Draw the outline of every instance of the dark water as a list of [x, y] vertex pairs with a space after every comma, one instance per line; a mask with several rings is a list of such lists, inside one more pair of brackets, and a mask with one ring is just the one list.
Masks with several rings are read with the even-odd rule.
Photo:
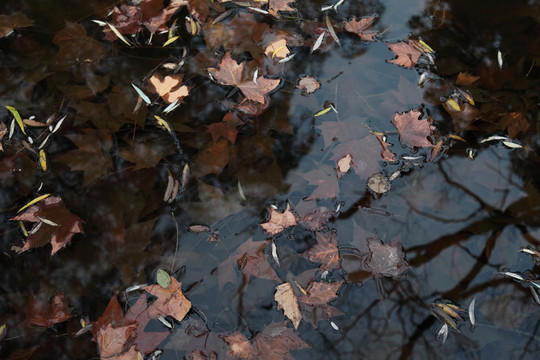
[[[269, 238], [259, 225], [266, 221], [267, 205], [276, 204], [282, 212], [288, 203], [299, 213], [311, 208], [332, 213], [323, 230], [336, 235], [343, 269], [331, 271], [326, 280], [344, 282], [331, 305], [344, 314], [314, 322], [318, 329], [303, 319], [296, 332], [312, 348], [290, 352], [294, 359], [536, 358], [540, 352], [540, 312], [527, 283], [515, 281], [500, 273], [509, 271], [532, 280], [540, 276], [537, 262], [519, 249], [540, 246], [540, 184], [538, 146], [540, 38], [540, 7], [535, 1], [345, 1], [332, 16], [337, 20], [379, 14], [375, 26], [385, 42], [421, 38], [435, 50], [435, 64], [421, 63], [411, 70], [386, 62], [394, 57], [383, 40], [368, 43], [340, 32], [341, 43], [314, 55], [301, 48], [288, 67], [271, 69], [286, 79], [266, 111], [242, 125], [226, 168], [217, 175], [205, 171], [199, 155], [211, 141], [205, 126], [218, 122], [239, 96], [209, 80], [203, 56], [209, 56], [201, 36], [182, 43], [189, 51], [188, 60], [181, 72], [192, 90], [179, 109], [168, 116], [185, 153], [180, 155], [168, 134], [151, 123], [154, 107], [133, 113], [136, 96], [130, 84], [138, 84], [165, 59], [181, 59], [182, 48], [110, 46], [91, 19], [104, 19], [112, 1], [63, 1], [50, 4], [40, 1], [1, 2], [0, 14], [22, 11], [36, 23], [0, 41], [0, 102], [43, 121], [53, 113], [68, 114], [67, 124], [47, 147], [50, 171], [40, 172], [34, 156], [19, 146], [22, 136], [3, 140], [0, 203], [2, 214], [0, 325], [7, 324], [8, 332], [0, 344], [0, 357], [14, 359], [98, 359], [97, 345], [86, 335], [75, 337], [81, 317], [97, 320], [115, 291], [124, 304], [132, 304], [138, 295], [122, 292], [133, 284], [154, 283], [156, 269], [171, 269], [194, 308], [160, 345], [161, 359], [187, 358], [194, 346], [209, 355], [214, 345], [186, 335], [190, 326], [205, 334], [240, 331], [250, 339], [272, 322], [289, 322], [274, 302], [275, 286], [310, 271], [321, 280], [317, 265], [298, 256], [315, 244], [315, 233], [301, 226], [288, 229], [273, 239], [279, 251], [280, 267], [273, 261], [269, 245], [264, 251], [281, 282], [244, 276], [235, 268], [232, 280], [221, 285], [217, 268], [247, 240], [263, 241]], [[17, 255], [11, 248], [22, 244], [18, 223], [9, 221], [25, 203], [42, 193], [60, 194], [68, 209], [84, 221], [85, 235], [75, 235], [71, 243], [52, 257], [49, 245]], [[403, 147], [391, 121], [395, 113], [418, 108], [434, 119], [434, 139], [444, 139], [441, 155], [430, 161], [431, 149]], [[357, 252], [365, 251], [367, 237], [376, 237], [386, 243], [400, 240], [410, 269], [398, 277], [374, 277], [366, 272]], [[32, 293], [47, 301], [60, 292], [67, 296], [73, 318], [47, 329], [25, 323], [28, 301]], [[441, 105], [451, 95], [460, 71], [481, 77], [472, 85], [461, 87], [474, 97], [480, 120], [466, 126]], [[436, 335], [443, 324], [429, 312], [429, 304], [442, 301], [466, 308], [476, 298], [476, 324], [472, 330], [465, 313], [444, 344]], [[348, 137], [373, 144], [362, 149], [367, 173], [349, 172], [336, 181], [334, 152]], [[65, 20], [82, 24], [98, 45], [86, 43], [60, 55], [53, 36], [66, 26]], [[530, 126], [513, 140], [523, 147], [512, 149], [497, 140], [480, 144], [487, 136], [509, 134], [497, 114], [521, 113]], [[195, 172], [182, 195], [171, 205], [162, 201], [168, 171], [179, 177], [186, 162]], [[84, 146], [99, 148], [79, 155], [77, 165], [90, 170], [77, 172], [68, 154], [78, 150], [71, 136], [83, 129], [91, 129], [93, 136]], [[366, 189], [366, 179], [377, 171], [388, 177], [399, 171], [389, 192], [379, 197]], [[384, 132], [398, 161], [381, 161], [379, 144], [368, 131]], [[322, 83], [321, 89], [307, 96], [294, 87], [300, 75], [311, 75]], [[296, 3], [303, 19], [322, 19], [320, 2]], [[317, 201], [306, 198], [317, 191], [316, 180], [334, 181], [333, 194]], [[208, 241], [208, 236], [187, 231], [192, 224], [208, 224], [219, 238], [217, 243]], [[329, 123], [347, 128], [333, 139], [323, 129]], [[339, 111], [313, 117], [329, 101]], [[436, 76], [421, 88], [417, 81], [426, 70]], [[135, 167], [126, 153], [142, 143]], [[81, 58], [99, 57], [99, 66], [87, 65]], [[7, 110], [0, 119], [10, 127]], [[504, 59], [500, 67], [497, 61], [498, 50]], [[238, 192], [240, 182], [247, 200]]]

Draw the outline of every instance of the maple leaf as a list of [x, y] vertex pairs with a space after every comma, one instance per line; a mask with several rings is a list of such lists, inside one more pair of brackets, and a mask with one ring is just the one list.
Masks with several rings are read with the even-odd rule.
[[74, 171], [84, 171], [83, 188], [96, 180], [107, 175], [113, 166], [111, 156], [109, 152], [112, 146], [112, 136], [108, 130], [82, 129], [80, 133], [64, 135], [78, 147], [78, 149], [69, 151], [57, 158], [57, 160], [66, 164]]
[[169, 75], [163, 78], [157, 74], [154, 74], [149, 80], [149, 86], [151, 91], [157, 93], [163, 100], [169, 104], [171, 104], [176, 101], [180, 101], [189, 94], [189, 87], [185, 85], [182, 85], [182, 76]]
[[[176, 11], [180, 8], [188, 4], [188, 0], [171, 0], [168, 6], [160, 11], [158, 15], [152, 17], [142, 22], [151, 33], [155, 33], [161, 31], [169, 30], [169, 28], [166, 24]], [[160, 7], [163, 5], [163, 1], [155, 1]]]
[[122, 309], [118, 301], [118, 297], [115, 293], [110, 300], [103, 314], [99, 317], [97, 321], [93, 323], [93, 327], [91, 328], [91, 332], [95, 338], [97, 334], [101, 329], [101, 328], [106, 326], [111, 323], [115, 322], [120, 322], [124, 317]]
[[277, 12], [279, 11], [288, 12], [292, 12], [296, 11], [295, 9], [290, 7], [291, 6], [287, 5], [295, 0], [270, 0], [268, 1], [269, 7], [269, 9], [273, 11], [274, 12], [274, 16], [277, 16]]
[[311, 76], [306, 76], [301, 78], [297, 86], [297, 88], [304, 90], [307, 94], [312, 93], [316, 91], [316, 90], [320, 88], [321, 84]]
[[377, 15], [373, 15], [373, 16], [361, 18], [359, 21], [355, 18], [345, 22], [345, 29], [350, 32], [357, 34], [362, 40], [367, 41], [375, 41], [375, 37], [379, 31], [370, 30], [371, 26], [372, 26], [374, 21], [377, 17]]
[[433, 128], [427, 119], [420, 120], [421, 112], [417, 110], [411, 110], [402, 114], [396, 112], [392, 121], [394, 125], [397, 128], [400, 135], [400, 140], [403, 145], [411, 147], [432, 147], [433, 145], [426, 137], [431, 135]]
[[397, 278], [398, 276], [409, 268], [408, 264], [404, 259], [404, 253], [403, 253], [401, 241], [397, 239], [385, 244], [378, 239], [374, 238], [367, 238], [370, 255], [371, 254], [368, 267], [375, 276], [384, 276]]
[[246, 64], [243, 62], [239, 64], [227, 52], [221, 60], [219, 69], [212, 68], [208, 68], [208, 70], [219, 83], [223, 85], [234, 86], [238, 87], [248, 99], [261, 103], [265, 103], [264, 96], [276, 88], [280, 84], [280, 79], [267, 79], [263, 76], [259, 76], [254, 83], [253, 79], [243, 80], [243, 72]]
[[302, 256], [313, 262], [320, 263], [320, 269], [323, 270], [341, 269], [341, 262], [339, 252], [337, 245], [337, 238], [335, 234], [318, 231], [316, 233], [317, 243], [301, 255]]
[[18, 248], [16, 252], [20, 253], [36, 247], [41, 247], [50, 242], [52, 246], [51, 255], [53, 255], [67, 244], [76, 233], [84, 233], [81, 219], [67, 210], [64, 206], [62, 199], [58, 196], [51, 196], [30, 207], [20, 214], [12, 218], [13, 221], [20, 221], [36, 223], [32, 228], [22, 248]]
[[57, 323], [63, 322], [71, 318], [71, 314], [68, 311], [68, 304], [63, 294], [57, 294], [51, 301], [50, 303], [45, 302], [32, 295], [31, 296], [25, 312], [27, 317], [27, 321], [32, 324], [45, 327], [50, 327]]
[[296, 225], [296, 219], [290, 208], [290, 204], [287, 204], [287, 207], [283, 213], [280, 213], [276, 210], [271, 207], [269, 208], [270, 214], [270, 219], [265, 223], [261, 224], [261, 227], [266, 230], [269, 234], [273, 236], [280, 233], [286, 228]]
[[218, 141], [222, 137], [228, 140], [231, 144], [235, 144], [237, 134], [238, 132], [237, 128], [243, 124], [243, 121], [238, 118], [234, 113], [228, 112], [224, 117], [222, 121], [218, 123], [214, 123], [207, 126], [208, 131], [211, 135], [214, 143]]
[[415, 42], [411, 40], [405, 41], [401, 41], [394, 44], [386, 43], [387, 45], [394, 54], [397, 55], [397, 58], [389, 61], [390, 62], [402, 66], [406, 68], [412, 68], [417, 62], [422, 54], [423, 53], [413, 45]]
[[254, 358], [258, 354], [249, 340], [242, 334], [238, 332], [228, 335], [224, 335], [220, 336], [229, 346], [230, 349], [227, 355], [242, 359]]
[[285, 316], [290, 319], [293, 324], [294, 328], [297, 329], [301, 319], [301, 315], [299, 306], [298, 301], [290, 283], [286, 282], [276, 286], [276, 291], [274, 297], [275, 300], [278, 304], [278, 310], [283, 309]]
[[133, 148], [128, 147], [121, 150], [119, 155], [124, 159], [135, 164], [134, 171], [145, 168], [151, 168], [155, 166], [166, 156], [174, 153], [176, 149], [174, 142], [164, 141], [162, 136], [155, 134], [146, 134], [139, 137], [138, 141], [133, 146]]
[[331, 283], [325, 282], [312, 282], [306, 290], [307, 295], [301, 295], [298, 300], [305, 304], [312, 305], [324, 305], [338, 297], [337, 296], [337, 292], [341, 286], [343, 282], [335, 282]]
[[154, 318], [159, 315], [164, 316], [170, 315], [178, 321], [182, 320], [191, 308], [191, 302], [182, 294], [181, 285], [174, 277], [171, 277], [171, 282], [168, 288], [166, 289], [157, 284], [151, 285], [142, 289], [158, 298], [156, 299], [148, 309], [150, 316]]
[[[378, 171], [381, 167], [379, 163], [381, 158], [377, 150], [379, 146], [378, 141], [375, 136], [370, 134], [362, 138], [358, 138], [350, 141], [341, 143], [333, 148], [332, 151], [334, 155], [330, 158], [336, 163], [336, 168], [339, 170], [341, 165], [345, 166], [344, 170], [346, 170], [346, 164], [352, 167], [357, 175], [362, 178], [365, 178]], [[346, 158], [349, 154], [350, 159]]]
[[273, 59], [282, 59], [286, 58], [289, 54], [290, 52], [288, 48], [287, 47], [287, 43], [286, 39], [280, 38], [281, 39], [276, 39], [270, 43], [265, 47], [264, 54]]
[[229, 162], [232, 150], [231, 143], [222, 137], [216, 142], [210, 142], [201, 150], [196, 159], [193, 168], [193, 174], [200, 177], [209, 174], [214, 174], [219, 175]]
[[33, 25], [33, 20], [28, 19], [24, 13], [17, 12], [11, 15], [0, 15], [0, 38], [5, 37], [12, 33], [15, 28], [27, 27]]
[[253, 339], [253, 345], [257, 351], [258, 354], [256, 358], [264, 360], [278, 360], [293, 359], [290, 353], [291, 350], [299, 350], [311, 347], [301, 339], [292, 329], [288, 328], [285, 323], [271, 323], [260, 333]]
[[56, 33], [53, 39], [54, 44], [58, 46], [59, 50], [55, 55], [55, 67], [62, 67], [71, 68], [73, 59], [79, 59], [85, 62], [92, 62], [97, 61], [103, 57], [106, 54], [107, 50], [103, 44], [88, 35], [86, 30], [83, 25], [67, 21], [64, 29]]
[[100, 330], [97, 336], [97, 340], [100, 351], [100, 355], [101, 359], [122, 360], [133, 360], [142, 359], [141, 354], [135, 350], [135, 346], [129, 346], [133, 337], [135, 337], [135, 330], [137, 326], [135, 323], [123, 326], [114, 326], [110, 324]]

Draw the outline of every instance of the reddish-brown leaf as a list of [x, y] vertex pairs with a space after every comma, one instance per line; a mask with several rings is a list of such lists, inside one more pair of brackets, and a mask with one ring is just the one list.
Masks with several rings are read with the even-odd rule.
[[301, 78], [297, 86], [297, 88], [304, 90], [307, 94], [312, 93], [316, 91], [316, 90], [320, 88], [321, 84], [311, 76], [306, 76]]
[[137, 351], [135, 350], [135, 346], [131, 346], [131, 341], [135, 336], [136, 324], [133, 323], [128, 325], [116, 327], [110, 324], [100, 330], [97, 336], [97, 340], [100, 351], [100, 355], [101, 359], [124, 360], [137, 360], [138, 358]]
[[150, 316], [154, 318], [160, 315], [164, 317], [170, 315], [178, 321], [182, 320], [191, 308], [191, 303], [183, 294], [180, 283], [173, 277], [171, 277], [171, 282], [168, 288], [166, 289], [157, 284], [151, 285], [144, 288], [145, 291], [157, 297], [157, 298], [148, 309]]
[[271, 323], [259, 334], [254, 338], [253, 345], [258, 352], [257, 359], [266, 360], [278, 360], [293, 359], [293, 356], [290, 354], [291, 350], [299, 350], [311, 347], [301, 339], [291, 328], [287, 328], [286, 323]]
[[[157, 15], [145, 20], [143, 23], [146, 27], [151, 33], [168, 30], [169, 28], [166, 24], [176, 11], [181, 7], [188, 4], [188, 0], [171, 0], [168, 6], [161, 11]], [[163, 1], [159, 1], [158, 4], [163, 5]], [[144, 11], [144, 16], [148, 12]], [[146, 18], [146, 16], [143, 17]]]
[[83, 25], [76, 23], [66, 21], [66, 27], [62, 30], [56, 33], [53, 41], [59, 48], [59, 49], [55, 56], [55, 66], [71, 68], [73, 59], [78, 59], [84, 62], [92, 62], [97, 61], [103, 57], [107, 51], [104, 44], [89, 36]]
[[317, 244], [316, 244], [301, 255], [313, 262], [320, 263], [320, 270], [329, 270], [341, 268], [341, 262], [337, 244], [337, 237], [335, 234], [318, 231], [316, 233], [317, 240]]
[[51, 301], [50, 303], [45, 302], [32, 295], [25, 311], [27, 317], [27, 321], [32, 324], [45, 327], [50, 327], [57, 323], [63, 322], [72, 317], [68, 310], [68, 304], [63, 294], [57, 294]]
[[432, 134], [433, 128], [427, 119], [420, 120], [421, 112], [417, 110], [411, 110], [402, 114], [398, 113], [395, 114], [392, 122], [398, 130], [400, 135], [400, 140], [403, 145], [411, 147], [431, 147], [434, 145], [426, 138]]
[[245, 66], [245, 62], [238, 64], [227, 52], [221, 60], [219, 69], [209, 68], [208, 70], [218, 82], [223, 85], [234, 86], [238, 87], [248, 99], [261, 103], [265, 102], [264, 96], [273, 90], [279, 85], [280, 81], [279, 79], [267, 79], [260, 75], [255, 82], [251, 79], [243, 80], [243, 73]]
[[415, 43], [411, 40], [406, 41], [402, 41], [392, 44], [387, 42], [387, 44], [390, 49], [398, 58], [388, 61], [406, 68], [411, 68], [417, 63], [419, 59], [422, 54], [423, 53], [413, 45]]
[[385, 244], [378, 239], [374, 238], [367, 238], [369, 250], [371, 255], [368, 266], [373, 275], [378, 276], [384, 276], [396, 278], [410, 267], [404, 259], [404, 253], [403, 253], [401, 241], [397, 239]]
[[24, 13], [17, 12], [11, 15], [0, 15], [0, 38], [7, 36], [16, 28], [27, 27], [33, 25], [33, 20], [28, 19]]
[[270, 213], [270, 219], [265, 223], [261, 224], [261, 228], [262, 227], [272, 236], [280, 233], [286, 228], [297, 225], [295, 216], [292, 212], [288, 203], [286, 210], [282, 213], [270, 207], [269, 209]]
[[373, 15], [373, 16], [362, 18], [358, 20], [355, 18], [345, 22], [345, 29], [350, 32], [357, 34], [362, 40], [367, 41], [375, 41], [375, 37], [379, 31], [370, 30], [371, 27], [374, 21], [377, 17], [377, 15]]
[[235, 143], [238, 132], [237, 128], [244, 123], [237, 117], [237, 116], [230, 112], [226, 114], [221, 122], [211, 124], [207, 126], [207, 131], [211, 134], [213, 142], [216, 142], [222, 137], [228, 140], [231, 144]]
[[122, 309], [118, 301], [118, 297], [115, 293], [110, 300], [104, 312], [93, 325], [91, 331], [94, 337], [95, 337], [102, 327], [104, 327], [113, 322], [118, 322], [122, 320], [124, 316]]
[[393, 153], [389, 150], [389, 146], [391, 146], [391, 144], [385, 142], [382, 135], [376, 135], [378, 141], [383, 149], [381, 152], [381, 156], [384, 160], [392, 162], [396, 161], [395, 160], [395, 154]]
[[243, 359], [249, 359], [254, 358], [257, 354], [250, 341], [242, 334], [238, 332], [229, 335], [219, 336], [229, 345], [230, 351], [229, 349], [228, 355], [236, 358]]
[[193, 174], [196, 176], [203, 176], [209, 174], [214, 174], [219, 175], [229, 162], [231, 153], [231, 143], [222, 137], [216, 142], [209, 142], [201, 151], [197, 156], [193, 170]]
[[[63, 202], [59, 196], [51, 196], [30, 207], [20, 214], [12, 218], [13, 221], [20, 221], [36, 223], [31, 229], [23, 247], [16, 250], [20, 253], [36, 247], [40, 247], [45, 245], [50, 242], [52, 246], [51, 256], [68, 244], [76, 233], [84, 233], [81, 219], [67, 210], [64, 206]], [[57, 226], [46, 223], [51, 222]]]
[[277, 15], [278, 10], [279, 11], [288, 12], [292, 12], [296, 11], [296, 10], [288, 5], [290, 3], [294, 1], [295, 0], [269, 0], [269, 9], [273, 10]]
[[302, 295], [297, 299], [302, 302], [309, 305], [322, 305], [326, 304], [336, 298], [337, 298], [337, 292], [341, 286], [343, 282], [335, 282], [331, 283], [323, 282], [312, 282], [306, 290], [307, 295]]
[[479, 76], [475, 76], [469, 73], [465, 72], [460, 72], [457, 77], [456, 81], [456, 85], [463, 86], [468, 86], [472, 85], [475, 81], [479, 80], [481, 78]]

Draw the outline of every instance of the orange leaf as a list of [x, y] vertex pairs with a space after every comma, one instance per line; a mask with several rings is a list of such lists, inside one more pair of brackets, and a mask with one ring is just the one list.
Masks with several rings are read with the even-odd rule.
[[157, 299], [148, 309], [150, 316], [154, 318], [159, 315], [164, 316], [170, 315], [178, 321], [182, 320], [191, 308], [191, 302], [182, 294], [181, 285], [175, 278], [171, 277], [171, 283], [167, 289], [165, 289], [159, 285], [155, 284], [142, 288], [149, 293], [157, 297]]
[[262, 227], [271, 235], [275, 235], [280, 233], [286, 228], [296, 225], [296, 220], [295, 216], [291, 211], [290, 206], [288, 203], [286, 209], [282, 214], [270, 207], [270, 218], [268, 222], [261, 224]]
[[63, 294], [57, 294], [50, 303], [45, 302], [32, 295], [26, 309], [27, 321], [32, 324], [46, 327], [50, 327], [57, 323], [63, 322], [71, 318], [71, 314], [68, 311], [68, 304]]
[[406, 68], [412, 68], [417, 62], [422, 54], [422, 52], [412, 45], [415, 43], [411, 40], [406, 41], [408, 42], [401, 41], [394, 44], [387, 43], [388, 46], [393, 53], [397, 55], [397, 58], [389, 61], [390, 62], [402, 66]]
[[362, 40], [367, 41], [375, 41], [375, 37], [379, 31], [369, 30], [371, 27], [374, 21], [377, 17], [377, 15], [372, 16], [368, 17], [358, 20], [355, 18], [345, 22], [345, 29], [350, 32], [357, 34]]
[[186, 85], [182, 85], [182, 76], [165, 76], [165, 78], [161, 78], [159, 75], [155, 74], [149, 79], [150, 86], [150, 90], [160, 95], [163, 99], [165, 101], [170, 104], [178, 100], [180, 101], [189, 94], [189, 89]]

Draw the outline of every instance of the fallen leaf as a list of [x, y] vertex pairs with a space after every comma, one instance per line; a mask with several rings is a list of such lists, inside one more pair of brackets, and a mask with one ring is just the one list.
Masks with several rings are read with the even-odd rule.
[[180, 76], [172, 75], [166, 76], [163, 78], [157, 74], [154, 74], [149, 80], [150, 90], [158, 94], [163, 100], [169, 104], [171, 104], [176, 101], [180, 101], [189, 94], [189, 87], [185, 85], [182, 85], [182, 77]]
[[137, 325], [134, 323], [128, 325], [115, 327], [111, 324], [108, 324], [107, 327], [101, 329], [97, 336], [97, 340], [100, 352], [100, 356], [102, 360], [108, 359], [115, 360], [137, 360], [138, 356], [134, 346], [130, 346], [132, 339], [136, 336], [136, 332], [135, 332]]
[[239, 64], [227, 52], [221, 60], [219, 69], [212, 68], [208, 68], [208, 70], [219, 83], [223, 85], [234, 86], [238, 87], [248, 99], [261, 103], [265, 103], [264, 96], [276, 88], [280, 84], [280, 79], [268, 79], [263, 76], [259, 76], [254, 83], [253, 79], [243, 79], [243, 72], [246, 64], [243, 62]]
[[279, 11], [288, 12], [292, 12], [296, 11], [296, 10], [288, 5], [290, 3], [294, 1], [295, 0], [270, 0], [268, 1], [269, 7], [269, 9], [274, 11], [276, 15], [274, 16], [277, 16], [277, 12]]
[[297, 86], [297, 88], [304, 90], [309, 94], [314, 92], [318, 89], [320, 88], [321, 84], [311, 76], [306, 76], [301, 78]]
[[465, 72], [460, 72], [457, 77], [456, 81], [456, 85], [463, 86], [468, 86], [472, 85], [475, 81], [479, 80], [481, 78], [479, 76], [475, 76], [469, 73]]
[[422, 54], [423, 53], [413, 45], [415, 43], [411, 40], [406, 41], [402, 41], [392, 44], [390, 43], [386, 43], [390, 50], [398, 57], [388, 62], [402, 66], [406, 68], [411, 68], [417, 63], [419, 59]]
[[299, 350], [311, 347], [301, 339], [292, 329], [288, 328], [285, 323], [272, 323], [253, 339], [253, 345], [258, 352], [257, 359], [266, 360], [288, 360], [294, 358], [290, 355], [291, 350]]
[[12, 33], [14, 29], [24, 27], [33, 26], [34, 21], [27, 18], [26, 15], [20, 12], [17, 12], [11, 15], [0, 15], [0, 38], [7, 36]]
[[[67, 210], [59, 196], [50, 196], [25, 210], [25, 211], [14, 217], [10, 220], [36, 223], [31, 229], [23, 247], [17, 250], [20, 253], [36, 247], [41, 247], [50, 242], [52, 246], [51, 256], [68, 244], [76, 233], [84, 233], [81, 219]], [[52, 225], [42, 220], [45, 219], [58, 225], [56, 226]]]
[[293, 291], [291, 284], [286, 282], [276, 286], [276, 291], [274, 295], [274, 299], [278, 304], [278, 310], [283, 309], [285, 316], [290, 319], [293, 324], [294, 328], [297, 329], [300, 322], [301, 318], [300, 310], [297, 298]]
[[182, 294], [181, 285], [174, 277], [171, 277], [171, 282], [168, 288], [166, 289], [157, 284], [151, 285], [142, 289], [158, 298], [156, 299], [148, 309], [149, 314], [152, 318], [156, 318], [158, 315], [165, 316], [171, 316], [180, 322], [184, 318], [191, 308], [191, 302]]
[[215, 142], [211, 142], [207, 143], [197, 156], [193, 169], [193, 174], [199, 177], [210, 174], [219, 175], [229, 162], [231, 156], [232, 148], [231, 143], [222, 137]]
[[320, 263], [320, 270], [322, 271], [326, 270], [341, 269], [341, 261], [337, 244], [337, 238], [336, 234], [319, 231], [316, 232], [317, 243], [308, 250], [300, 255], [315, 263]]
[[385, 176], [380, 173], [377, 173], [368, 178], [367, 183], [367, 187], [372, 191], [377, 194], [383, 194], [387, 192], [391, 189], [391, 185], [389, 180]]
[[403, 145], [411, 147], [431, 147], [434, 145], [426, 138], [432, 134], [433, 128], [427, 119], [420, 120], [421, 112], [417, 110], [411, 110], [402, 114], [396, 112], [392, 122], [396, 127], [400, 135], [400, 140]]
[[3, 138], [8, 131], [7, 127], [6, 126], [2, 121], [0, 124], [0, 151], [4, 151], [3, 146], [1, 142]]
[[340, 191], [339, 186], [338, 179], [335, 173], [335, 169], [332, 167], [326, 165], [324, 166], [319, 166], [313, 170], [306, 173], [300, 173], [299, 175], [308, 181], [309, 185], [313, 185], [316, 187], [310, 195], [305, 200], [316, 199], [320, 199], [335, 198]]
[[270, 58], [273, 59], [283, 59], [287, 57], [290, 53], [289, 49], [287, 47], [287, 43], [286, 39], [280, 38], [282, 39], [276, 39], [265, 47], [264, 54]]
[[383, 149], [381, 152], [381, 156], [384, 160], [392, 162], [396, 161], [395, 158], [395, 154], [393, 153], [389, 150], [389, 146], [391, 146], [391, 144], [385, 142], [384, 137], [381, 135], [376, 135], [377, 139], [379, 142]]
[[50, 327], [57, 323], [63, 322], [71, 318], [71, 315], [68, 310], [68, 304], [63, 294], [57, 294], [51, 301], [50, 303], [45, 302], [32, 295], [31, 296], [25, 311], [27, 317], [26, 320], [32, 324], [45, 327]]
[[350, 32], [357, 34], [362, 40], [367, 41], [375, 41], [375, 37], [379, 31], [370, 30], [370, 29], [378, 15], [371, 15], [373, 16], [361, 18], [359, 21], [355, 18], [345, 22], [345, 29]]
[[278, 234], [286, 228], [296, 225], [296, 220], [295, 216], [292, 212], [288, 203], [286, 210], [282, 213], [270, 207], [269, 209], [270, 213], [270, 219], [265, 223], [261, 224], [261, 227], [266, 230], [269, 234], [273, 236]]
[[342, 176], [350, 170], [352, 163], [352, 156], [349, 154], [347, 154], [341, 158], [337, 161], [337, 164], [338, 178], [342, 177]]
[[249, 359], [253, 358], [257, 355], [257, 351], [253, 347], [251, 343], [243, 334], [237, 332], [230, 335], [220, 336], [229, 346], [229, 350], [228, 355], [236, 358], [243, 359]]
[[115, 293], [110, 300], [105, 310], [101, 316], [100, 316], [96, 322], [94, 322], [91, 331], [95, 339], [98, 332], [104, 327], [112, 323], [120, 322], [124, 317], [122, 309], [118, 301], [118, 297]]
[[297, 299], [301, 302], [310, 305], [324, 305], [333, 300], [337, 298], [337, 292], [341, 286], [343, 282], [334, 282], [330, 283], [326, 282], [312, 282], [306, 290], [307, 295], [302, 295]]
[[378, 276], [384, 276], [396, 278], [400, 276], [405, 271], [409, 269], [409, 265], [404, 259], [404, 255], [401, 242], [398, 238], [388, 243], [382, 243], [379, 239], [373, 238], [367, 238], [370, 255], [368, 266], [373, 275]]

